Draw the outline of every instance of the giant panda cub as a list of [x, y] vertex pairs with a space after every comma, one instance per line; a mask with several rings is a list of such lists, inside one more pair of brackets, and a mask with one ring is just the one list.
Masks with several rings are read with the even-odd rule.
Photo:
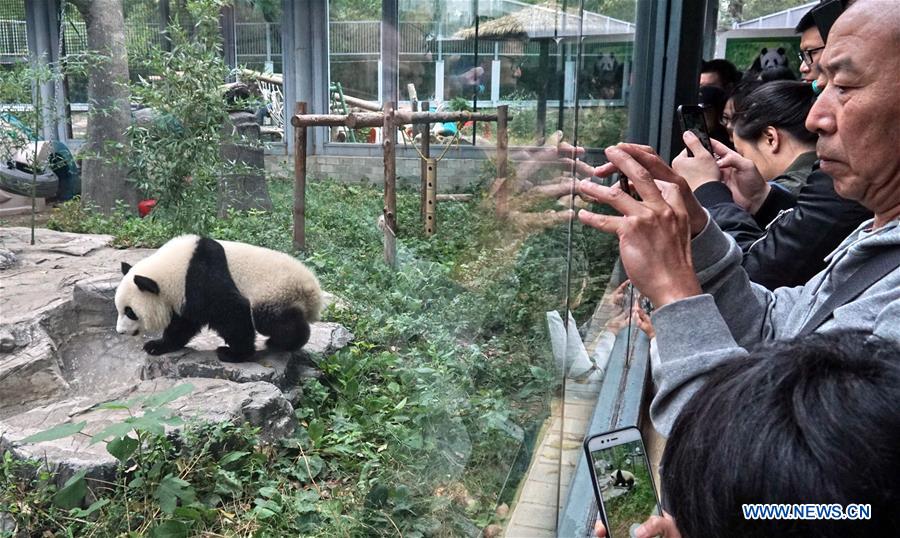
[[145, 343], [144, 350], [151, 355], [162, 355], [182, 348], [206, 325], [219, 334], [227, 345], [216, 349], [221, 361], [240, 362], [249, 359], [255, 351], [255, 331], [269, 337], [265, 344], [269, 349], [293, 351], [305, 345], [310, 336], [310, 324], [319, 319], [323, 298], [317, 278], [300, 262], [287, 254], [238, 242], [218, 241], [193, 235], [186, 235], [172, 239], [151, 255], [132, 266], [123, 262], [121, 268], [124, 276], [116, 291], [115, 300], [118, 316], [116, 331], [121, 334], [137, 335], [142, 332], [163, 332], [162, 337]]
[[610, 479], [614, 487], [625, 488], [623, 489], [629, 490], [633, 488], [636, 482], [635, 477], [631, 472], [619, 469], [610, 475]]

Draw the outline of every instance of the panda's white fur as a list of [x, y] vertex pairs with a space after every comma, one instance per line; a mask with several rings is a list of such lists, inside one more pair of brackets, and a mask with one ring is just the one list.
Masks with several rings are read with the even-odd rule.
[[[128, 269], [116, 291], [115, 302], [118, 311], [117, 330], [120, 334], [137, 334], [142, 331], [157, 332], [166, 329], [175, 317], [182, 315], [186, 304], [185, 293], [189, 269], [202, 238], [195, 235], [184, 235], [172, 239], [151, 255]], [[292, 306], [300, 310], [306, 322], [311, 323], [319, 320], [322, 303], [322, 292], [316, 276], [299, 261], [285, 253], [237, 242], [203, 240], [209, 243], [218, 243], [224, 250], [228, 273], [241, 296], [247, 299], [251, 309], [268, 305], [281, 309]], [[135, 277], [151, 279], [158, 287], [158, 293], [149, 293], [140, 289], [135, 281]], [[133, 321], [126, 314], [126, 307], [130, 307], [139, 319]], [[196, 282], [191, 286], [203, 286], [204, 282]]]
[[630, 490], [635, 485], [636, 479], [633, 473], [618, 468], [609, 475], [612, 484], [617, 487], [624, 487]]

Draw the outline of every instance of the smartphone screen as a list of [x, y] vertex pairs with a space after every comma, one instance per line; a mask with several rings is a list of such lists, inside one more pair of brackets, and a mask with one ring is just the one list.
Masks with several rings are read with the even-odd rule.
[[660, 515], [660, 510], [655, 488], [651, 476], [649, 464], [639, 431], [635, 427], [593, 437], [584, 442], [592, 465], [592, 479], [605, 526], [608, 538], [621, 538], [634, 537], [634, 530], [652, 515]]
[[[682, 131], [692, 131], [698, 138], [704, 146], [712, 155], [713, 151], [709, 136], [704, 114], [703, 107], [699, 105], [682, 105], [678, 107], [678, 113], [682, 126]], [[688, 156], [693, 156], [693, 154], [688, 148]]]

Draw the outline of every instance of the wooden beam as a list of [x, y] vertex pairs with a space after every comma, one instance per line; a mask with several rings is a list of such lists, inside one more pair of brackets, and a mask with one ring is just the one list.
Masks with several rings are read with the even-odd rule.
[[[426, 189], [427, 187], [427, 181], [426, 177], [427, 171], [427, 167], [426, 160], [421, 160], [420, 177], [421, 181], [420, 188], [420, 218], [425, 222]], [[430, 155], [430, 123], [419, 124], [419, 133], [421, 134], [420, 149], [422, 155], [427, 159]], [[430, 112], [430, 103], [426, 101], [421, 104], [422, 111], [426, 112]]]
[[[348, 105], [370, 111], [375, 112], [381, 111], [382, 107], [379, 103], [365, 100], [348, 95], [345, 92], [344, 96], [344, 100]], [[333, 94], [334, 98], [338, 98], [339, 94], [335, 92]]]
[[[539, 83], [535, 131], [537, 145], [542, 145], [545, 138], [548, 94], [550, 77], [544, 76]], [[547, 74], [549, 69], [549, 39], [541, 39], [539, 45], [539, 60], [538, 73]], [[562, 96], [560, 96], [560, 102], [562, 102]]]
[[508, 212], [508, 200], [511, 186], [508, 180], [508, 105], [502, 105], [497, 108], [497, 126], [496, 159], [496, 176], [499, 188], [497, 192], [496, 205], [496, 212], [498, 216], [505, 216]]
[[[294, 165], [295, 171], [293, 201], [293, 245], [296, 250], [305, 250], [305, 191], [307, 167], [307, 126], [301, 126], [294, 129], [295, 138], [294, 157]], [[298, 102], [295, 106], [295, 117], [304, 115], [307, 110], [307, 102]]]
[[[345, 115], [321, 114], [296, 115], [291, 118], [291, 122], [294, 127], [307, 126], [345, 126], [350, 128], [373, 127], [383, 126], [384, 118], [384, 112], [367, 112], [365, 113], [353, 113]], [[497, 113], [475, 113], [466, 111], [444, 112], [414, 112], [407, 110], [394, 110], [394, 125], [454, 122], [479, 121], [497, 121]]]
[[435, 199], [436, 201], [469, 202], [474, 199], [474, 195], [462, 193], [463, 194], [436, 194]]
[[397, 124], [411, 124], [432, 123], [455, 122], [480, 121], [487, 121], [492, 122], [497, 120], [497, 113], [492, 113], [461, 111], [435, 112], [412, 112], [408, 110], [396, 110]]
[[426, 196], [425, 219], [425, 237], [431, 237], [436, 231], [436, 204], [437, 200], [436, 196], [437, 184], [436, 186], [437, 172], [437, 161], [432, 158], [426, 159]]
[[384, 206], [383, 211], [385, 227], [385, 250], [384, 254], [386, 263], [392, 267], [396, 267], [396, 237], [398, 228], [397, 223], [396, 188], [396, 139], [397, 127], [394, 121], [395, 102], [386, 102], [384, 106], [382, 138], [383, 138], [384, 186]]

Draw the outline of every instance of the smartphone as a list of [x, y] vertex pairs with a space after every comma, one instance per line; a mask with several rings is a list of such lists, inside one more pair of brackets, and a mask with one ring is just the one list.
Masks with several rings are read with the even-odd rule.
[[[705, 120], [704, 107], [699, 105], [679, 105], [677, 109], [678, 116], [681, 124], [682, 132], [687, 131], [693, 132], [700, 140], [705, 149], [711, 153], [709, 154], [714, 154], [710, 140], [709, 131]], [[689, 148], [687, 151], [689, 157], [693, 157], [693, 154]]]
[[631, 189], [629, 183], [629, 181], [626, 175], [620, 172], [615, 172], [613, 175], [613, 181], [618, 183], [622, 191], [630, 196], [634, 197], [635, 195]]
[[584, 442], [584, 449], [590, 463], [589, 467], [600, 518], [606, 529], [608, 538], [633, 538], [635, 529], [653, 515], [661, 515], [661, 511], [646, 452], [639, 429], [634, 426], [587, 437]]

